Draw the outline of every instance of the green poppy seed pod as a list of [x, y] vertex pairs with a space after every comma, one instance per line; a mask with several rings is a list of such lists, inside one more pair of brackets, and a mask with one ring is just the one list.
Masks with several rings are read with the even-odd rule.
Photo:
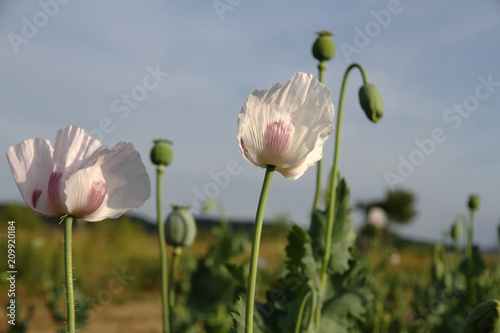
[[196, 234], [197, 230], [196, 223], [193, 217], [189, 212], [189, 207], [185, 206], [172, 206], [173, 210], [168, 216], [166, 220], [165, 229], [166, 234], [165, 236], [167, 244], [177, 247], [178, 246], [190, 246], [194, 241]]
[[477, 195], [473, 194], [469, 197], [468, 206], [471, 211], [476, 211], [480, 206], [480, 197]]
[[496, 300], [491, 300], [480, 304], [473, 309], [469, 314], [466, 319], [465, 324], [465, 333], [500, 333], [500, 302]]
[[316, 33], [318, 37], [315, 41], [312, 48], [313, 57], [320, 61], [326, 61], [332, 59], [335, 54], [336, 48], [335, 44], [332, 37], [334, 34], [326, 30], [323, 30]]
[[359, 98], [360, 104], [365, 113], [370, 120], [375, 123], [381, 119], [383, 115], [383, 104], [382, 99], [378, 90], [376, 86], [370, 83], [367, 83], [359, 89]]
[[168, 140], [158, 139], [154, 141], [154, 146], [151, 151], [150, 156], [152, 163], [159, 166], [167, 166], [172, 162], [173, 158], [173, 153], [171, 147], [172, 142]]

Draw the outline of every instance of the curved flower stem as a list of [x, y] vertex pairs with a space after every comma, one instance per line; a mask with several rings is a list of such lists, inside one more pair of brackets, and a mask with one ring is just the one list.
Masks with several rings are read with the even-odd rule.
[[246, 309], [245, 328], [245, 333], [253, 333], [253, 328], [254, 305], [257, 271], [258, 259], [263, 220], [265, 208], [274, 171], [276, 166], [268, 165], [267, 167], [256, 214], [250, 262], [250, 265], [248, 281]]
[[[316, 189], [315, 198], [313, 206], [313, 212], [318, 208], [319, 202], [321, 195], [321, 189], [322, 167], [322, 159], [320, 159], [317, 163], [317, 172], [316, 185]], [[325, 61], [321, 61], [318, 65], [319, 77], [318, 76], [319, 82], [323, 83], [324, 81], [324, 71], [325, 71], [327, 67]]]
[[[340, 145], [341, 126], [343, 115], [343, 106], [344, 94], [347, 83], [348, 75], [352, 69], [357, 68], [361, 71], [362, 77], [365, 84], [368, 82], [366, 74], [363, 67], [357, 63], [352, 63], [347, 69], [344, 76], [341, 88], [338, 109], [336, 132], [335, 147], [333, 167], [329, 179], [328, 192], [330, 195], [328, 206], [328, 217], [327, 228], [325, 236], [325, 252], [322, 264], [321, 273], [321, 284], [322, 294], [324, 294], [327, 276], [327, 269], [329, 264], [331, 252], [332, 234], [334, 221], [336, 197], [336, 182], [338, 170]], [[316, 315], [316, 326], [319, 327], [321, 312], [321, 307], [318, 307]]]
[[311, 310], [308, 317], [307, 328], [307, 332], [314, 332], [313, 328], [314, 318], [314, 311], [316, 310], [317, 302], [317, 292], [315, 288], [311, 288], [312, 294], [311, 306]]
[[170, 332], [171, 330], [170, 315], [168, 299], [169, 297], [168, 282], [167, 261], [167, 256], [165, 238], [164, 227], [162, 219], [162, 198], [161, 183], [164, 167], [159, 165], [157, 168], [157, 216], [158, 234], [160, 253], [161, 280], [162, 296], [163, 318], [163, 332]]
[[301, 302], [297, 316], [297, 320], [295, 326], [294, 333], [300, 333], [302, 324], [303, 313], [308, 300], [311, 296], [312, 292], [310, 288], [304, 295], [304, 296]]
[[66, 285], [67, 307], [67, 331], [70, 333], [75, 333], [75, 311], [74, 296], [73, 283], [72, 260], [72, 230], [73, 216], [67, 216], [65, 220], [65, 271]]

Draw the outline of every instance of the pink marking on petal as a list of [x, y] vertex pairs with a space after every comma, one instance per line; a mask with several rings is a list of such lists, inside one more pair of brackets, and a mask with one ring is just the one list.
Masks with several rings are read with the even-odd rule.
[[277, 161], [283, 157], [286, 153], [294, 131], [293, 126], [289, 123], [281, 120], [279, 121], [274, 121], [268, 124], [266, 129], [265, 138], [265, 147], [267, 158], [273, 161]]
[[106, 189], [106, 185], [104, 181], [101, 181], [97, 182], [97, 181], [93, 183], [91, 192], [89, 194], [87, 200], [87, 206], [91, 212], [93, 212], [97, 210], [101, 205], [104, 200], [107, 191]]
[[31, 199], [33, 208], [37, 209], [36, 208], [37, 204], [40, 197], [42, 193], [42, 191], [38, 189], [36, 189], [32, 192], [32, 196]]
[[74, 216], [85, 218], [87, 216], [95, 212], [102, 204], [105, 198], [107, 192], [106, 185], [104, 181], [93, 181], [92, 188], [88, 194], [85, 203], [80, 207], [71, 212]]
[[[48, 193], [49, 202], [53, 209], [54, 210], [62, 210], [63, 207], [62, 203], [61, 202], [61, 180], [63, 173], [61, 172], [52, 172], [49, 179], [48, 186], [48, 190], [47, 195]], [[65, 212], [61, 211], [60, 213], [64, 213]]]

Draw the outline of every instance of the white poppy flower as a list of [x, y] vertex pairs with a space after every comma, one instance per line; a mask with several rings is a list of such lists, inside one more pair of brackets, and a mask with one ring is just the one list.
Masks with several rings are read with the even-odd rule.
[[89, 136], [80, 127], [71, 126], [59, 129], [53, 148], [50, 141], [37, 138], [26, 140], [7, 149], [7, 157], [13, 176], [24, 200], [30, 208], [40, 215], [59, 218], [69, 215], [89, 221], [98, 221], [108, 218], [116, 218], [127, 211], [140, 207], [150, 196], [151, 186], [149, 177], [138, 153], [130, 143], [120, 142], [113, 148], [105, 147], [96, 139]]
[[388, 217], [384, 209], [383, 209], [379, 207], [373, 207], [369, 209], [369, 210], [367, 218], [368, 222], [377, 228], [383, 228], [387, 225], [388, 221]]
[[238, 118], [237, 135], [240, 149], [245, 159], [257, 166], [265, 167], [269, 165], [275, 166], [277, 171], [281, 173], [288, 179], [297, 179], [311, 166], [322, 158], [322, 148], [324, 143], [333, 130], [333, 116], [334, 110], [329, 89], [310, 74], [296, 72], [292, 79], [284, 84], [275, 83], [267, 90], [254, 90], [244, 104]]

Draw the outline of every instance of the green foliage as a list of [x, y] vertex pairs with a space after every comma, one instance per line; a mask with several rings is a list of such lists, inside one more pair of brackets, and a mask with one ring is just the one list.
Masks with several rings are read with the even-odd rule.
[[465, 276], [475, 277], [479, 276], [484, 272], [486, 267], [482, 257], [481, 251], [475, 244], [472, 248], [472, 257], [470, 260], [466, 258], [462, 261], [459, 267], [459, 272]]
[[321, 332], [332, 332], [347, 333], [351, 331], [355, 324], [354, 318], [355, 319], [363, 320], [366, 312], [365, 307], [365, 300], [364, 296], [354, 291], [352, 292], [346, 292], [338, 295], [326, 302], [323, 307], [321, 325]]
[[[321, 264], [325, 251], [325, 240], [327, 217], [327, 213], [320, 210], [313, 212], [310, 230], [307, 232], [298, 225], [292, 225], [288, 234], [288, 244], [285, 249], [286, 257], [284, 263], [284, 271], [272, 290], [266, 292], [266, 302], [258, 304], [259, 314], [264, 320], [266, 331], [275, 333], [302, 332], [348, 332], [362, 322], [366, 313], [366, 304], [371, 298], [371, 294], [366, 287], [366, 281], [362, 265], [357, 260], [354, 255], [355, 235], [352, 228], [351, 209], [349, 203], [349, 190], [345, 181], [341, 179], [337, 187], [335, 221], [332, 232], [331, 259], [328, 266], [329, 279], [324, 292], [320, 281]], [[319, 309], [320, 317], [316, 317]]]
[[[342, 273], [350, 267], [348, 263], [352, 258], [351, 249], [353, 248], [356, 237], [353, 228], [351, 215], [351, 208], [349, 203], [350, 197], [349, 189], [344, 179], [341, 179], [337, 187], [336, 201], [334, 218], [334, 222], [332, 234], [332, 245], [330, 251], [331, 253], [329, 265], [329, 273], [333, 274], [338, 273]], [[328, 212], [325, 211], [315, 210], [312, 215], [312, 219], [309, 233], [312, 240], [312, 246], [314, 250], [315, 260], [321, 261], [325, 252], [325, 238]]]
[[246, 276], [246, 271], [242, 265], [236, 263], [233, 259], [247, 250], [248, 246], [248, 238], [241, 232], [234, 232], [227, 223], [221, 222], [212, 231], [216, 240], [206, 257], [200, 258], [190, 279], [190, 287], [185, 296], [186, 301], [184, 305], [180, 304], [177, 306], [184, 306], [189, 309], [190, 317], [185, 321], [184, 326], [194, 322], [203, 322], [206, 332], [228, 332], [232, 321], [229, 311], [230, 306], [236, 302], [238, 295], [244, 292], [244, 288]]
[[[266, 333], [296, 332], [313, 333], [339, 332], [352, 333], [425, 333], [464, 332], [466, 319], [476, 306], [488, 300], [497, 299], [500, 292], [500, 264], [487, 258], [475, 244], [462, 244], [473, 224], [461, 213], [454, 223], [452, 245], [442, 244], [427, 246], [399, 242], [396, 249], [384, 243], [376, 243], [357, 250], [349, 202], [349, 189], [344, 179], [340, 179], [337, 186], [335, 221], [332, 232], [331, 260], [328, 266], [328, 275], [325, 291], [320, 286], [321, 261], [324, 257], [327, 211], [313, 211], [309, 232], [296, 224], [273, 227], [270, 234], [264, 234], [263, 241], [273, 243], [272, 251], [277, 251], [277, 239], [287, 240], [280, 252], [276, 279], [265, 269], [259, 273], [254, 331]], [[199, 233], [194, 249], [201, 240], [211, 245], [195, 257], [188, 248], [180, 259], [174, 287], [176, 296], [173, 311], [174, 333], [209, 333], [244, 332], [246, 283], [248, 268], [249, 234], [232, 229], [228, 223], [221, 222], [209, 233]], [[99, 303], [99, 292], [107, 289], [116, 272], [124, 271], [130, 278], [119, 293], [113, 293], [113, 303], [131, 296], [134, 292], [159, 291], [157, 243], [133, 217], [125, 216], [119, 220], [77, 224], [74, 236], [75, 287], [80, 329], [90, 319], [89, 314], [106, 305]], [[27, 295], [44, 299], [55, 323], [65, 321], [64, 278], [62, 263], [62, 230], [57, 221], [47, 221], [18, 205], [6, 205], [0, 211], [0, 216], [6, 221], [15, 219], [17, 236], [16, 259], [30, 270], [18, 270], [19, 299], [29, 299]], [[32, 306], [28, 301], [19, 316], [19, 330], [30, 325]], [[401, 263], [393, 263], [392, 256], [401, 256]]]
[[319, 303], [311, 304], [314, 298], [312, 298], [307, 307], [300, 312], [301, 306], [309, 294], [318, 294], [320, 285], [317, 265], [312, 253], [311, 240], [308, 234], [299, 225], [293, 225], [290, 230], [288, 236], [288, 244], [286, 248], [285, 272], [283, 278], [280, 280], [277, 288], [267, 294], [268, 303], [280, 310], [275, 312], [278, 318], [270, 320], [278, 324], [272, 331], [281, 332], [293, 332], [298, 322], [302, 321], [303, 324], [310, 322], [313, 311]]
[[403, 224], [408, 223], [416, 217], [417, 213], [414, 207], [415, 197], [412, 192], [400, 189], [392, 190], [387, 192], [385, 200], [381, 203], [380, 207], [384, 209], [386, 212], [390, 221]]
[[237, 302], [235, 307], [231, 313], [233, 318], [233, 324], [230, 330], [230, 333], [244, 333], [245, 327], [245, 323], [246, 307], [243, 301], [240, 296]]
[[[240, 297], [231, 311], [231, 314], [233, 318], [233, 324], [230, 329], [230, 333], [245, 333], [245, 325], [246, 305]], [[257, 312], [254, 317], [254, 321], [253, 332], [256, 333], [272, 333], [268, 329], [267, 330], [260, 314]], [[224, 333], [228, 331], [226, 331], [220, 332]]]
[[389, 221], [400, 224], [406, 224], [411, 222], [416, 216], [417, 212], [414, 206], [416, 200], [414, 194], [410, 191], [402, 189], [397, 189], [393, 190], [388, 190], [385, 195], [384, 199], [362, 202], [357, 203], [356, 208], [363, 210], [366, 215], [371, 207], [378, 207], [383, 208], [388, 217]]

